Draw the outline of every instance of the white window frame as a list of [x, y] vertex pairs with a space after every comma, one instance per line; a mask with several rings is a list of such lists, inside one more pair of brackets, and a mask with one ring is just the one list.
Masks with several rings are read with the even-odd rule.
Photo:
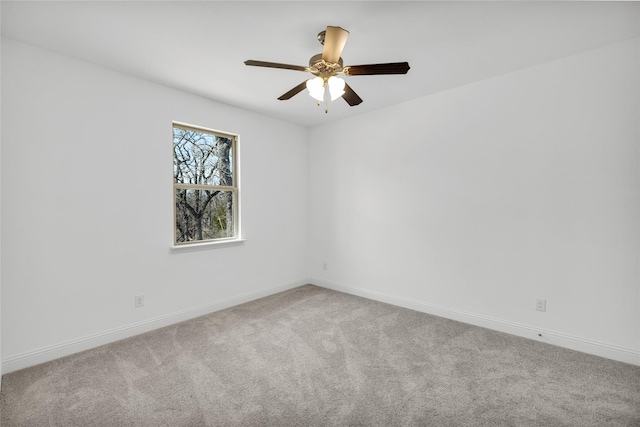
[[[241, 237], [240, 192], [240, 186], [239, 135], [237, 134], [189, 124], [181, 122], [173, 121], [171, 126], [172, 136], [172, 163], [174, 163], [174, 156], [173, 133], [175, 128], [211, 134], [231, 139], [232, 141], [232, 176], [233, 186], [186, 184], [176, 183], [172, 175], [172, 180], [173, 184], [172, 189], [173, 213], [172, 218], [173, 234], [173, 240], [172, 249], [194, 248], [193, 249], [212, 246], [224, 246], [233, 245], [245, 241]], [[177, 216], [176, 193], [176, 189], [197, 189], [227, 191], [232, 194], [233, 217], [233, 236], [231, 237], [202, 240], [197, 240], [186, 242], [177, 242]]]

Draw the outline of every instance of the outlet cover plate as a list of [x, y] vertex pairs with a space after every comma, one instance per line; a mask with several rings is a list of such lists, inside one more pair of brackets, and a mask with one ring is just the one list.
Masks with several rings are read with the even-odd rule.
[[140, 307], [144, 306], [144, 295], [136, 295], [134, 298], [134, 303], [135, 307]]

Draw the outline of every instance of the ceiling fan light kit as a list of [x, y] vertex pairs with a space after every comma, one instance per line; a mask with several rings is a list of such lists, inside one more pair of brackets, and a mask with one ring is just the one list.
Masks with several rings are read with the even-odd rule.
[[341, 78], [335, 76], [331, 76], [326, 81], [321, 77], [316, 77], [306, 81], [306, 87], [310, 96], [320, 102], [324, 101], [325, 97], [325, 92], [329, 91], [329, 97], [332, 101], [344, 95], [345, 91], [344, 89], [345, 85], [345, 81]]
[[[323, 52], [310, 58], [308, 67], [286, 64], [252, 60], [245, 61], [245, 65], [273, 68], [277, 68], [308, 72], [316, 77], [304, 81], [278, 98], [280, 100], [287, 100], [302, 91], [306, 88], [310, 96], [314, 98], [319, 106], [322, 101], [327, 103], [341, 97], [351, 106], [358, 105], [363, 101], [344, 80], [337, 75], [341, 74], [346, 76], [392, 74], [406, 74], [410, 68], [408, 62], [360, 65], [354, 66], [343, 66], [342, 51], [349, 36], [349, 32], [339, 27], [328, 26], [326, 30], [319, 33], [317, 37], [319, 42], [323, 45]], [[328, 104], [325, 104], [325, 112], [328, 112]]]

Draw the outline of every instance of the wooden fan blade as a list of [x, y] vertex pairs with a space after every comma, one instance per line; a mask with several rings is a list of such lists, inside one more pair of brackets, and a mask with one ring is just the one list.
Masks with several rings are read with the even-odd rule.
[[337, 63], [339, 60], [343, 49], [349, 36], [349, 32], [339, 27], [334, 27], [328, 26], [325, 33], [324, 44], [322, 55], [323, 60], [330, 63]]
[[299, 71], [308, 71], [308, 68], [303, 66], [294, 65], [279, 63], [261, 61], [253, 60], [248, 60], [243, 63], [248, 66], [255, 66], [273, 68], [287, 69]]
[[350, 66], [344, 67], [343, 73], [348, 76], [361, 75], [393, 74], [406, 74], [410, 68], [408, 62], [399, 62], [395, 63], [374, 64]]
[[278, 98], [280, 100], [287, 100], [291, 98], [295, 95], [302, 91], [306, 88], [306, 80], [301, 83]]
[[342, 96], [342, 97], [350, 106], [354, 106], [359, 104], [363, 101], [348, 84], [345, 83], [345, 87], [344, 88], [345, 92]]

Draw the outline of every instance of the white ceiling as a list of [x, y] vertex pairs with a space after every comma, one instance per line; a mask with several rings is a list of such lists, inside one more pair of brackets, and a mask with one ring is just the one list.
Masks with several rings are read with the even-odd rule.
[[[638, 36], [640, 32], [640, 2], [440, 2], [364, 1], [336, 2], [286, 1], [282, 2], [206, 1], [23, 2], [1, 1], [2, 35], [215, 100], [306, 126], [312, 126], [420, 97]], [[312, 75], [296, 71], [245, 66], [243, 62], [248, 59], [287, 63], [306, 66], [310, 57], [323, 51], [315, 36], [328, 25], [343, 27], [352, 33], [342, 54], [345, 65], [408, 61], [412, 69], [406, 75], [364, 76], [346, 77], [347, 82], [365, 101], [353, 108], [340, 99], [331, 103], [327, 115], [304, 91], [286, 102], [276, 98]]]

